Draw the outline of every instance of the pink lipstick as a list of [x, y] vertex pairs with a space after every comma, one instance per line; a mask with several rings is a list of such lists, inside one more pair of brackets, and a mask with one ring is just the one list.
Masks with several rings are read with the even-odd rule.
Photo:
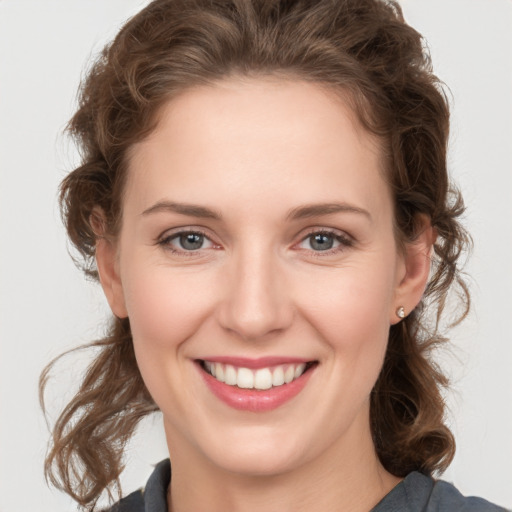
[[240, 410], [256, 412], [263, 412], [275, 409], [297, 396], [307, 383], [318, 362], [297, 358], [268, 357], [255, 359], [228, 357], [213, 357], [206, 360], [196, 360], [197, 366], [205, 383], [215, 396], [231, 407]]

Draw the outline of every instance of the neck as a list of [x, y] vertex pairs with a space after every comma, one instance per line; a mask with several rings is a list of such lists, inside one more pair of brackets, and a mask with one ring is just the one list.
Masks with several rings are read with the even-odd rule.
[[361, 429], [361, 425], [356, 422], [344, 438], [317, 457], [292, 470], [275, 475], [246, 475], [227, 471], [202, 458], [192, 450], [183, 449], [182, 443], [168, 435], [169, 448], [172, 455], [172, 479], [168, 496], [169, 512], [195, 512], [202, 509], [211, 512], [254, 512], [263, 510], [281, 512], [299, 512], [315, 510], [329, 511], [349, 510], [356, 512], [367, 512], [381, 500], [400, 480], [386, 471], [379, 461], [374, 449], [369, 427]]

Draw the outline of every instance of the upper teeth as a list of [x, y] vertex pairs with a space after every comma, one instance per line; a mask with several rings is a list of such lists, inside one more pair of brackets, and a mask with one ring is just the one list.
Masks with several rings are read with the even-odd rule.
[[304, 373], [306, 367], [306, 363], [294, 364], [289, 364], [263, 368], [255, 370], [242, 367], [236, 367], [228, 364], [216, 363], [204, 361], [204, 366], [209, 373], [218, 380], [232, 386], [237, 386], [241, 388], [264, 390], [290, 383]]

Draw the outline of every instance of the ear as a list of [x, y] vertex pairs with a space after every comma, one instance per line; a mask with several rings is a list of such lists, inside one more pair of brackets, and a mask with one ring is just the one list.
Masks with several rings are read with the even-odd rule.
[[126, 318], [128, 315], [126, 308], [122, 283], [119, 272], [119, 263], [117, 246], [116, 242], [106, 235], [106, 227], [105, 216], [103, 212], [100, 208], [96, 207], [93, 211], [90, 217], [90, 222], [96, 236], [95, 257], [101, 285], [111, 309], [114, 315], [119, 318]]
[[432, 252], [434, 243], [437, 235], [435, 229], [431, 226], [430, 219], [424, 215], [420, 215], [417, 220], [417, 230], [418, 234], [414, 240], [405, 242], [397, 274], [397, 284], [395, 290], [395, 297], [393, 309], [390, 313], [390, 324], [397, 324], [401, 319], [397, 312], [399, 308], [403, 307], [406, 316], [418, 305], [424, 293], [430, 273]]

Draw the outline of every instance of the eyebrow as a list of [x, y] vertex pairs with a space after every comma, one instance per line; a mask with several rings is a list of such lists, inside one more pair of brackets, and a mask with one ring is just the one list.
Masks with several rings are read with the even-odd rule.
[[169, 201], [160, 201], [142, 212], [144, 216], [155, 213], [164, 212], [171, 212], [194, 217], [201, 218], [205, 218], [219, 220], [221, 219], [221, 215], [213, 210], [199, 205], [184, 203], [180, 203]]
[[364, 215], [370, 220], [372, 220], [371, 214], [365, 209], [346, 203], [322, 203], [318, 204], [314, 204], [298, 207], [291, 210], [287, 215], [287, 219], [292, 220], [296, 220], [338, 213], [354, 213]]
[[[371, 221], [371, 216], [368, 211], [359, 207], [346, 203], [320, 203], [301, 206], [293, 209], [288, 212], [286, 216], [287, 220], [297, 220], [339, 213], [354, 213], [366, 216]], [[164, 200], [156, 203], [142, 212], [144, 216], [156, 213], [165, 212], [170, 212], [200, 218], [205, 218], [217, 220], [222, 220], [221, 214], [209, 208], [198, 205], [186, 203], [180, 203]]]

